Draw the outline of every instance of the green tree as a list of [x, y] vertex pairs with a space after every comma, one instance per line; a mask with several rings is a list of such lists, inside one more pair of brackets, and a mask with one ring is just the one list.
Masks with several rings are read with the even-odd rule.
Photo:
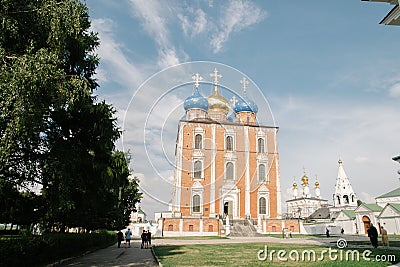
[[[33, 183], [43, 185], [38, 214], [43, 214], [42, 220], [50, 226], [56, 224], [62, 226], [81, 226], [94, 229], [113, 225], [110, 214], [119, 219], [120, 214], [116, 208], [126, 188], [133, 186], [128, 182], [129, 170], [127, 160], [116, 164], [121, 152], [114, 152], [114, 143], [120, 136], [116, 121], [114, 108], [104, 102], [98, 102], [94, 94], [98, 85], [93, 76], [98, 63], [98, 58], [94, 51], [99, 43], [97, 35], [90, 31], [90, 21], [86, 5], [78, 0], [0, 0], [0, 183], [4, 184], [0, 190], [14, 189], [18, 186], [28, 193]], [[3, 210], [4, 218], [14, 220], [9, 211]], [[130, 201], [137, 201], [141, 196], [134, 191], [138, 195], [129, 197]], [[124, 204], [122, 213], [127, 212], [131, 204]], [[25, 200], [31, 198], [29, 193], [24, 194], [19, 193]], [[38, 219], [33, 215], [28, 215], [32, 223]], [[0, 193], [7, 195], [5, 191]]]

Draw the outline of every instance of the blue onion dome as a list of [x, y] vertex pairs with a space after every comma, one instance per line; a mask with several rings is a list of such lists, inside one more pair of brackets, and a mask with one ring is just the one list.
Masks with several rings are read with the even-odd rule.
[[189, 96], [184, 102], [184, 108], [185, 110], [194, 109], [200, 109], [206, 111], [208, 110], [209, 106], [209, 104], [207, 98], [203, 97], [200, 93], [198, 89], [199, 88], [195, 88], [192, 96]]
[[255, 103], [255, 102], [248, 98], [246, 94], [241, 98], [237, 99], [237, 101], [235, 101], [233, 105], [233, 111], [234, 109], [235, 113], [244, 112], [250, 112], [257, 113], [258, 111], [258, 107]]

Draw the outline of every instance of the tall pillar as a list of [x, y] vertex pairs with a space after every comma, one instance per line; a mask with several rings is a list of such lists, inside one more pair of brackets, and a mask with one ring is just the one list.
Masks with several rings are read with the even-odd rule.
[[210, 217], [215, 217], [215, 168], [216, 144], [216, 125], [214, 124], [212, 124], [212, 135], [211, 154], [212, 159], [211, 166], [211, 175], [210, 194]]
[[245, 216], [249, 218], [251, 217], [250, 208], [250, 173], [249, 166], [250, 168], [249, 160], [250, 162], [249, 147], [249, 140], [248, 127], [244, 125], [244, 135], [245, 149], [244, 147], [245, 153], [245, 170], [246, 168], [245, 177]]

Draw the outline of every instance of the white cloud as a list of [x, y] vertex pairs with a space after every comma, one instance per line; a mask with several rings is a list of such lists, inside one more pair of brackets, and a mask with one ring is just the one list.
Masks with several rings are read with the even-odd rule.
[[161, 68], [163, 69], [168, 67], [176, 65], [180, 63], [180, 61], [177, 55], [176, 56], [176, 51], [173, 49], [160, 49], [159, 52], [159, 57], [157, 65]]
[[358, 197], [359, 199], [365, 203], [375, 203], [375, 198], [369, 194], [365, 192], [361, 192], [359, 196]]
[[368, 157], [362, 156], [358, 156], [353, 160], [357, 163], [368, 163], [370, 161]]
[[228, 41], [229, 37], [232, 32], [238, 32], [252, 25], [256, 24], [260, 22], [266, 17], [267, 13], [261, 9], [253, 3], [249, 1], [239, 0], [230, 0], [227, 7], [223, 9], [223, 14], [221, 14], [220, 20], [218, 24], [218, 30], [212, 35], [211, 44], [214, 49], [214, 52], [217, 53], [222, 49], [224, 43]]
[[389, 93], [390, 91], [390, 96], [392, 97], [396, 97], [394, 98], [400, 97], [400, 83], [398, 83], [396, 84], [391, 87]]
[[190, 36], [192, 38], [197, 36], [207, 31], [208, 19], [206, 14], [201, 8], [195, 9], [194, 9], [190, 7], [185, 10], [184, 14], [178, 14], [178, 16], [177, 16], [181, 22], [181, 26], [183, 31], [186, 36]]
[[138, 85], [143, 79], [140, 69], [127, 59], [122, 50], [123, 45], [117, 42], [113, 35], [113, 30], [116, 26], [114, 22], [110, 19], [94, 19], [92, 22], [92, 27], [93, 31], [98, 32], [101, 43], [99, 49], [97, 51], [101, 59], [101, 67], [98, 72], [98, 78], [103, 81], [112, 80], [122, 85]]
[[168, 26], [168, 22], [173, 19], [172, 12], [173, 7], [169, 7], [162, 2], [154, 0], [130, 0], [131, 8], [133, 15], [140, 20], [142, 27], [148, 34], [148, 35], [154, 39], [158, 46], [158, 67], [163, 68], [168, 67], [179, 63], [180, 61], [175, 48], [171, 41], [170, 32]]

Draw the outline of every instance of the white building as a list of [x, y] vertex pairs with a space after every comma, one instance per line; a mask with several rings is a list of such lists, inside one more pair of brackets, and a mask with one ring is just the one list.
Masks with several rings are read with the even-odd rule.
[[335, 191], [333, 198], [334, 205], [331, 209], [331, 212], [345, 210], [355, 210], [357, 207], [357, 198], [355, 193], [352, 187], [349, 179], [345, 172], [343, 166], [342, 161], [343, 160], [339, 159], [338, 164], [339, 164], [338, 175], [336, 180]]
[[358, 234], [358, 231], [356, 221], [356, 215], [354, 211], [355, 210], [341, 210], [334, 221], [334, 224], [339, 228], [344, 230], [344, 234]]
[[308, 217], [321, 207], [326, 207], [328, 204], [328, 200], [322, 199], [320, 195], [319, 183], [317, 179], [314, 185], [315, 196], [311, 195], [309, 184], [309, 179], [305, 172], [301, 180], [302, 182], [300, 190], [297, 188], [297, 183], [295, 182], [293, 183], [292, 192], [292, 199], [286, 201], [287, 209], [287, 213], [289, 218], [295, 218], [304, 219]]
[[356, 222], [359, 234], [367, 234], [367, 231], [371, 224], [372, 224], [378, 228], [379, 224], [378, 223], [378, 217], [381, 212], [383, 208], [380, 206], [374, 203], [363, 203], [356, 209], [355, 210], [356, 218]]

